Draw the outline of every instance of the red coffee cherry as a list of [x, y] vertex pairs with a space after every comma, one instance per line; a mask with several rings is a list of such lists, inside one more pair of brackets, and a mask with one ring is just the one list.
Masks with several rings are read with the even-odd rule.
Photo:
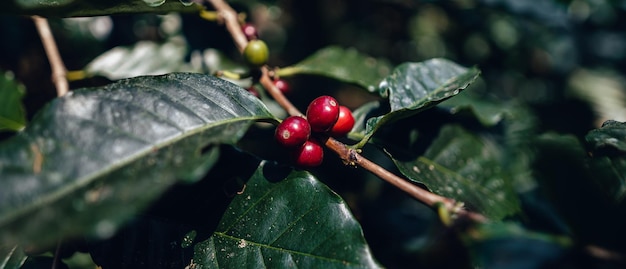
[[242, 31], [246, 37], [248, 41], [253, 40], [258, 38], [258, 33], [256, 27], [250, 23], [246, 23], [241, 26]]
[[312, 101], [307, 108], [306, 115], [312, 130], [315, 132], [324, 132], [332, 128], [339, 116], [339, 104], [333, 97], [329, 96], [320, 96]]
[[329, 134], [334, 137], [340, 137], [344, 136], [350, 132], [354, 126], [355, 120], [349, 108], [344, 106], [340, 106], [339, 116], [337, 121], [331, 129]]
[[285, 81], [281, 79], [277, 79], [273, 81], [274, 85], [284, 94], [286, 94], [290, 92], [291, 90], [289, 84]]
[[310, 125], [307, 120], [302, 117], [298, 116], [290, 116], [282, 121], [277, 127], [275, 131], [275, 137], [276, 141], [283, 146], [288, 147], [297, 147], [303, 145], [309, 138], [311, 131]]
[[322, 163], [323, 159], [323, 149], [321, 144], [317, 140], [313, 139], [309, 139], [300, 147], [296, 149], [293, 153], [294, 162], [297, 166], [304, 167], [314, 167], [318, 166]]

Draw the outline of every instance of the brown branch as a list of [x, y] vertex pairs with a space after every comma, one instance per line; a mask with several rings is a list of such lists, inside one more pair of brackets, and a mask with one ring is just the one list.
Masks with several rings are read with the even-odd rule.
[[303, 115], [303, 113], [299, 111], [299, 109], [294, 106], [274, 84], [272, 80], [268, 74], [269, 72], [268, 68], [264, 66], [262, 69], [262, 75], [260, 79], [260, 82], [263, 86], [279, 105], [285, 109], [289, 115], [293, 115], [298, 116]]
[[584, 248], [587, 253], [591, 256], [600, 259], [604, 260], [617, 262], [621, 264], [625, 264], [626, 261], [623, 255], [618, 252], [617, 252], [610, 250], [594, 245], [589, 245]]
[[51, 67], [52, 75], [52, 80], [56, 87], [58, 97], [59, 96], [64, 96], [69, 90], [69, 85], [66, 76], [67, 70], [62, 60], [49, 25], [47, 19], [37, 16], [33, 16], [32, 18], [40, 36]]
[[[425, 204], [435, 209], [439, 204], [443, 204], [449, 211], [459, 217], [468, 218], [479, 222], [483, 222], [487, 220], [483, 215], [463, 209], [455, 200], [432, 193], [390, 172], [382, 167], [362, 156], [355, 150], [329, 136], [325, 143], [326, 147], [334, 151], [346, 164], [359, 166], [365, 169], [398, 188]], [[226, 3], [222, 0], [206, 0], [213, 5], [224, 21], [228, 30], [241, 53], [247, 44], [247, 40], [240, 27], [235, 11]], [[270, 75], [270, 71], [267, 66], [263, 66], [260, 82], [272, 97], [287, 111], [289, 115], [303, 115], [282, 93], [274, 84]]]
[[[241, 26], [239, 22], [237, 13], [227, 3], [222, 0], [207, 0], [216, 10], [221, 18], [239, 50], [242, 54], [248, 42], [247, 38], [241, 29]], [[266, 66], [261, 67], [262, 75], [259, 81], [274, 99], [291, 115], [303, 115], [282, 93], [274, 84], [269, 74], [269, 68]]]
[[232, 7], [223, 0], [207, 0], [216, 10], [224, 22], [226, 27], [228, 31], [231, 35], [240, 53], [242, 53], [246, 46], [248, 41], [241, 29], [241, 26], [238, 19], [238, 15]]
[[51, 269], [55, 269], [58, 268], [61, 261], [60, 255], [61, 253], [62, 244], [62, 240], [59, 240], [57, 243], [53, 259], [53, 261]]
[[334, 151], [346, 164], [359, 166], [398, 188], [418, 200], [432, 208], [436, 208], [437, 204], [442, 204], [450, 211], [458, 216], [466, 217], [479, 222], [483, 222], [487, 220], [484, 216], [476, 213], [467, 211], [461, 207], [454, 199], [444, 197], [428, 191], [392, 173], [379, 165], [360, 155], [356, 150], [351, 148], [329, 136], [325, 143], [326, 147]]

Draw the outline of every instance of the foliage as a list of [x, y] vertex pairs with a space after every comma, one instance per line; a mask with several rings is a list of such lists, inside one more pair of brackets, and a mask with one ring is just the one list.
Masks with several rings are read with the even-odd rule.
[[3, 74], [0, 78], [0, 101], [0, 131], [10, 130], [15, 131], [21, 130], [26, 125], [26, 118], [25, 111], [22, 104], [22, 99], [25, 92], [23, 86], [17, 84], [9, 74]]
[[[78, 268], [137, 268], [380, 268], [546, 268], [619, 268], [625, 264], [626, 128], [619, 73], [624, 55], [605, 54], [606, 48], [622, 47], [625, 39], [616, 33], [624, 7], [604, 1], [549, 1], [534, 5], [510, 1], [429, 1], [425, 3], [345, 2], [331, 9], [322, 2], [239, 1], [231, 4], [259, 26], [259, 33], [270, 49], [270, 74], [290, 82], [293, 90], [286, 96], [301, 110], [313, 98], [327, 93], [352, 109], [357, 124], [341, 142], [413, 185], [458, 202], [458, 207], [489, 219], [483, 224], [439, 204], [429, 208], [360, 169], [353, 169], [327, 149], [323, 166], [307, 170], [291, 166], [288, 151], [273, 141], [274, 126], [286, 115], [259, 82], [257, 71], [246, 66], [221, 21], [206, 21], [211, 6], [185, 1], [97, 1], [75, 0], [53, 1], [11, 0], [3, 4], [1, 20], [20, 20], [9, 15], [42, 15], [54, 18], [111, 15], [115, 25], [106, 39], [74, 37], [64, 31], [66, 19], [51, 19], [56, 37], [89, 43], [98, 56], [89, 60], [83, 51], [60, 48], [68, 66], [81, 70], [70, 73], [72, 92], [57, 99], [46, 93], [49, 69], [44, 79], [31, 79], [34, 73], [0, 76], [0, 269], [74, 266]], [[572, 49], [573, 39], [561, 30], [578, 33], [577, 23], [598, 31], [589, 35], [601, 46], [596, 50]], [[4, 59], [0, 67], [7, 70], [24, 70]], [[73, 20], [74, 25], [93, 26], [91, 21]], [[15, 38], [15, 46], [2, 47], [17, 51], [21, 41]], [[259, 90], [259, 99], [249, 91], [251, 85]]]
[[310, 174], [303, 171], [294, 171], [285, 178], [271, 178], [271, 164], [262, 164], [248, 182], [245, 194], [237, 196], [226, 211], [216, 230], [208, 240], [198, 243], [195, 247], [194, 261], [200, 268], [241, 267], [249, 267], [260, 264], [274, 268], [292, 267], [325, 268], [378, 268], [364, 240], [359, 226], [344, 202], [334, 193]]

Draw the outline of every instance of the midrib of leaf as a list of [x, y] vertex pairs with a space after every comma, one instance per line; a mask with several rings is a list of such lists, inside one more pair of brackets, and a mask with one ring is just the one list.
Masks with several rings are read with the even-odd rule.
[[[248, 240], [243, 238], [239, 238], [220, 232], [215, 232], [213, 234], [232, 241], [239, 242], [243, 240], [248, 244], [261, 248], [264, 248], [272, 250], [281, 252], [285, 252], [294, 255], [298, 255], [323, 260], [335, 263], [339, 263], [343, 265], [354, 265], [348, 261], [334, 259], [322, 256], [318, 256], [303, 252], [287, 249], [277, 247], [269, 245]], [[212, 248], [215, 249], [217, 248]]]
[[[248, 209], [247, 209], [236, 219], [227, 227], [220, 233], [226, 233], [230, 231], [230, 229], [246, 216], [250, 212], [260, 203], [267, 197], [271, 194], [276, 191], [276, 189], [281, 187], [280, 185], [276, 185], [273, 187], [263, 195], [254, 203], [250, 205]], [[316, 205], [311, 207], [303, 214], [293, 221], [289, 223], [282, 233], [275, 238], [270, 244], [270, 245], [278, 240], [283, 235], [284, 235], [287, 230], [298, 222], [308, 214], [316, 209], [320, 207], [320, 205]]]
[[[20, 210], [16, 210], [8, 214], [5, 220], [11, 220], [45, 204], [51, 203], [77, 190], [90, 184], [97, 179], [106, 175], [116, 170], [121, 169], [144, 156], [147, 156], [155, 148], [160, 149], [170, 145], [176, 144], [177, 142], [193, 136], [213, 127], [243, 121], [264, 119], [264, 117], [239, 117], [235, 119], [221, 121], [216, 124], [209, 124], [191, 131], [184, 132], [180, 135], [160, 143], [152, 144], [152, 147], [148, 147], [144, 150], [137, 151], [137, 153], [131, 155], [126, 158], [123, 158], [109, 166], [96, 172], [91, 175], [85, 176], [83, 180], [76, 181], [70, 184], [65, 185], [65, 188], [61, 188], [48, 194], [49, 195], [42, 196], [36, 201]], [[71, 145], [67, 145], [77, 149], [81, 149]], [[0, 226], [5, 224], [4, 222], [0, 222]], [[109, 127], [108, 125], [100, 125]]]
[[281, 234], [279, 234], [273, 241], [268, 244], [270, 245], [274, 243], [280, 239], [288, 230], [310, 213], [314, 210], [320, 207], [317, 205], [313, 207], [310, 207], [305, 213], [301, 215], [296, 219], [288, 224], [283, 230]]
[[224, 229], [223, 233], [227, 232], [242, 219], [252, 210], [262, 201], [276, 189], [281, 187], [279, 186], [281, 185], [274, 185], [271, 189], [264, 194], [252, 204], [236, 219], [228, 226]]

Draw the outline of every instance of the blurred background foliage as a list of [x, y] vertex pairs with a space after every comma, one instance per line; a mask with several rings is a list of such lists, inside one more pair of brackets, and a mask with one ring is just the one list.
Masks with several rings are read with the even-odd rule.
[[[236, 9], [245, 12], [271, 50], [270, 64], [277, 67], [292, 65], [324, 47], [331, 45], [356, 48], [361, 53], [386, 59], [394, 65], [409, 61], [416, 62], [436, 57], [448, 58], [465, 66], [478, 66], [482, 71], [481, 79], [469, 89], [484, 100], [501, 103], [512, 103], [526, 107], [537, 120], [537, 134], [550, 131], [571, 134], [580, 139], [607, 119], [626, 121], [626, 60], [626, 1], [614, 0], [455, 0], [437, 1], [397, 0], [245, 1], [229, 1]], [[555, 263], [572, 267], [576, 252], [567, 252], [546, 240], [531, 237], [479, 240], [473, 253], [466, 252], [461, 241], [448, 230], [440, 226], [436, 215], [429, 209], [364, 172], [345, 167], [332, 155], [317, 173], [348, 202], [362, 225], [369, 243], [380, 262], [389, 268], [422, 267], [464, 267], [471, 255], [496, 255], [503, 251], [526, 253], [538, 258], [528, 263], [516, 262], [526, 259], [523, 255], [511, 256], [507, 268], [532, 268]], [[69, 70], [81, 70], [102, 53], [119, 46], [138, 46], [147, 41], [157, 44], [174, 44], [158, 52], [164, 63], [184, 61], [186, 70], [214, 73], [212, 62], [221, 54], [232, 60], [235, 67], [241, 59], [227, 32], [219, 24], [202, 20], [195, 14], [137, 14], [84, 18], [54, 19], [50, 21], [63, 58]], [[0, 19], [0, 70], [11, 72], [26, 88], [24, 100], [28, 118], [55, 96], [48, 63], [32, 21], [25, 17], [2, 15]], [[290, 97], [301, 109], [314, 97], [324, 93], [336, 95], [339, 101], [353, 109], [375, 97], [357, 88], [328, 79], [310, 76], [288, 77], [294, 91]], [[534, 208], [526, 217], [532, 219], [532, 214], [541, 214], [543, 219], [529, 224], [544, 231], [563, 232], [568, 229], [553, 213], [553, 209], [537, 193], [529, 192], [524, 206]], [[105, 84], [110, 81], [102, 76], [72, 82], [72, 88]], [[429, 112], [417, 117], [428, 126], [441, 119], [441, 115]], [[373, 153], [369, 158], [391, 167], [385, 155]], [[501, 268], [497, 260], [491, 259], [484, 264], [491, 268]], [[267, 132], [251, 133], [267, 140]], [[3, 132], [1, 139], [10, 136]]]
[[[257, 25], [261, 36], [271, 48], [273, 66], [287, 66], [297, 62], [328, 45], [352, 46], [362, 53], [389, 60], [394, 65], [408, 61], [420, 61], [435, 57], [445, 57], [467, 66], [477, 65], [483, 72], [483, 82], [473, 90], [499, 101], [513, 100], [533, 106], [539, 113], [543, 128], [583, 135], [590, 127], [596, 127], [606, 119], [624, 120], [624, 78], [621, 72], [626, 66], [626, 33], [622, 30], [626, 1], [582, 0], [567, 1], [545, 0], [527, 2], [500, 0], [413, 1], [405, 0], [377, 1], [342, 0], [305, 3], [298, 1], [230, 1], [237, 9], [247, 13], [249, 21]], [[194, 14], [170, 15], [141, 14], [85, 18], [53, 19], [51, 23], [68, 69], [79, 70], [97, 56], [114, 47], [132, 45], [140, 41], [166, 42], [172, 36], [180, 37], [188, 60], [212, 48], [235, 60], [240, 60], [230, 39], [218, 24], [204, 21]], [[54, 95], [48, 78], [49, 68], [32, 22], [25, 17], [1, 16], [0, 32], [6, 41], [0, 44], [0, 70], [10, 70], [29, 89], [26, 99], [29, 116]], [[319, 85], [296, 82], [301, 92], [315, 92], [309, 89]], [[363, 102], [359, 99], [346, 102], [353, 108]]]

